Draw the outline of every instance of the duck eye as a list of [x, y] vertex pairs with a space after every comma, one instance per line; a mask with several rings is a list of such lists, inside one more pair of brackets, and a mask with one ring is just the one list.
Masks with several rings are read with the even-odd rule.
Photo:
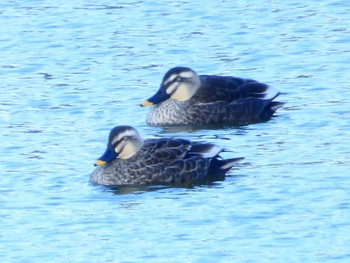
[[175, 78], [175, 82], [181, 82], [182, 80], [183, 79], [179, 76], [178, 76]]

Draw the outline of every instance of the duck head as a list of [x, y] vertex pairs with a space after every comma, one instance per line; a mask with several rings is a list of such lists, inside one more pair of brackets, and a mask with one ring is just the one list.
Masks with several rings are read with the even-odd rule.
[[95, 161], [95, 166], [100, 166], [112, 161], [117, 158], [122, 159], [127, 159], [131, 157], [142, 147], [143, 143], [142, 139], [141, 139], [140, 135], [136, 129], [130, 126], [116, 126], [110, 132], [106, 151], [99, 159]]
[[151, 106], [162, 102], [170, 98], [179, 101], [185, 101], [190, 99], [196, 92], [200, 86], [200, 79], [197, 73], [191, 69], [186, 67], [176, 67], [169, 70], [164, 76], [161, 84], [159, 89], [153, 96], [141, 103], [141, 106]]

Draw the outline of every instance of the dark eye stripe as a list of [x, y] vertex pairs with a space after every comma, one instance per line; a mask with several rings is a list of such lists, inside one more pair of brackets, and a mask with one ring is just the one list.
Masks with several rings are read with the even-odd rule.
[[164, 85], [168, 85], [169, 83], [173, 83], [174, 81], [178, 76], [177, 74], [173, 74], [167, 78], [164, 82]]

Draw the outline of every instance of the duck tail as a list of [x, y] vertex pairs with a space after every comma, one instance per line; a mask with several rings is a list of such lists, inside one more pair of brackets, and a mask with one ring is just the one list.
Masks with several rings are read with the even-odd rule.
[[271, 102], [267, 107], [274, 113], [276, 111], [280, 108], [284, 106], [285, 103], [283, 102]]
[[230, 170], [236, 163], [244, 159], [244, 157], [240, 157], [236, 158], [232, 158], [228, 159], [216, 160], [218, 161], [218, 165], [220, 169], [224, 174]]
[[282, 106], [286, 103], [282, 102], [272, 101], [266, 105], [261, 113], [259, 118], [262, 120], [266, 120], [264, 121], [270, 120], [273, 115], [279, 108], [284, 107]]
[[218, 156], [218, 158], [213, 158], [211, 161], [208, 173], [209, 174], [209, 178], [207, 178], [211, 181], [218, 180], [224, 180], [227, 172], [238, 162], [245, 158], [243, 157], [226, 159], [222, 159], [222, 158]]

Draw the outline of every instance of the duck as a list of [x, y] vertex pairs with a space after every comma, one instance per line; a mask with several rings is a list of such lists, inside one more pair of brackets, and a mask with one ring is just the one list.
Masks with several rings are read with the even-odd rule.
[[113, 128], [110, 132], [108, 139], [107, 147], [103, 155], [94, 162], [96, 169], [90, 174], [90, 180], [91, 184], [115, 187], [122, 186], [142, 186], [155, 185], [178, 186], [189, 186], [217, 181], [218, 180], [224, 180], [226, 173], [239, 161], [244, 157], [224, 159], [218, 155], [225, 150], [215, 144], [201, 141], [193, 142], [187, 139], [175, 138], [156, 138], [143, 140], [138, 132], [134, 127], [126, 125], [121, 125]]
[[181, 66], [172, 68], [166, 72], [163, 78], [159, 89], [154, 95], [141, 103], [141, 106], [151, 106], [146, 119], [147, 124], [156, 126], [169, 125], [188, 125], [218, 124], [237, 125], [264, 122], [270, 120], [275, 111], [282, 107], [285, 103], [273, 101], [280, 93], [275, 89], [263, 83], [254, 80], [230, 76], [208, 75], [198, 75], [195, 71], [190, 68]]

